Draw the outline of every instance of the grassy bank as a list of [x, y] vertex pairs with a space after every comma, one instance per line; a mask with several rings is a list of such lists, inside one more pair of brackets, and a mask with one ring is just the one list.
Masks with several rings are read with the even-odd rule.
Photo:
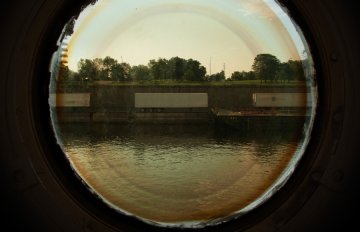
[[70, 82], [63, 82], [59, 85], [62, 87], [75, 87], [88, 86], [86, 87], [95, 86], [217, 86], [221, 87], [226, 86], [245, 86], [268, 87], [298, 87], [305, 86], [305, 82], [296, 81], [284, 82], [268, 82], [266, 83], [259, 80], [253, 80], [231, 81], [207, 82], [189, 82], [169, 80], [154, 80], [150, 81], [134, 81], [124, 82], [102, 81], [97, 81], [92, 83]]

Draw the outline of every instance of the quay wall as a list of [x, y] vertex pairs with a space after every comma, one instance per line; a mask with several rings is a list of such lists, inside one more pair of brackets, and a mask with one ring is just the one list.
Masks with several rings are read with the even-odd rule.
[[101, 85], [85, 88], [80, 88], [64, 89], [58, 92], [59, 94], [68, 93], [90, 93], [90, 105], [87, 107], [55, 107], [54, 110], [59, 121], [74, 122], [85, 122], [89, 121], [96, 122], [126, 122], [135, 119], [139, 119], [139, 121], [152, 121], [156, 120], [165, 121], [204, 121], [208, 120], [210, 116], [210, 112], [201, 110], [198, 113], [197, 109], [179, 109], [175, 112], [137, 112], [135, 108], [135, 93], [208, 93], [208, 108], [223, 108], [234, 111], [245, 109], [250, 109], [254, 107], [253, 98], [253, 93], [306, 93], [306, 87], [296, 86], [292, 87], [270, 86], [112, 86]]
[[174, 86], [174, 87], [138, 86], [134, 87], [100, 86], [102, 87], [93, 88], [91, 98], [91, 106], [99, 108], [120, 108], [129, 109], [134, 108], [134, 100], [135, 93], [208, 93], [208, 103], [209, 107], [218, 107], [236, 110], [243, 108], [253, 107], [252, 94], [255, 93], [293, 93], [298, 92], [303, 93], [307, 90], [303, 87], [238, 87], [226, 86], [217, 87], [219, 86], [201, 87], [196, 86], [192, 87], [190, 86], [180, 87]]

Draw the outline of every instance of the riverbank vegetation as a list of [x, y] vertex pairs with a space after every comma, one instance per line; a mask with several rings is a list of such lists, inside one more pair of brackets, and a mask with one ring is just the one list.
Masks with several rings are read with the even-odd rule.
[[68, 86], [99, 85], [113, 85], [117, 86], [142, 85], [153, 85], [176, 86], [182, 85], [197, 86], [219, 86], [242, 85], [294, 86], [305, 84], [305, 75], [303, 61], [297, 60], [290, 60], [286, 62], [281, 62], [276, 56], [269, 54], [260, 54], [255, 57], [251, 71], [234, 71], [229, 78], [226, 78], [224, 71], [212, 74], [208, 74], [206, 69], [199, 61], [192, 59], [184, 59], [179, 57], [175, 57], [168, 59], [160, 58], [156, 60], [150, 60], [147, 65], [139, 65], [133, 66], [124, 62], [120, 62], [115, 59], [108, 56], [104, 58], [88, 59], [81, 59], [78, 63], [78, 72], [70, 70], [66, 64], [60, 62], [58, 67], [56, 80], [57, 84]]

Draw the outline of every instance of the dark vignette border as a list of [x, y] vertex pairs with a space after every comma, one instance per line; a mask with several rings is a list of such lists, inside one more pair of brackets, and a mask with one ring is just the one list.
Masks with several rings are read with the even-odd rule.
[[[6, 224], [24, 229], [53, 228], [67, 228], [99, 231], [110, 230], [132, 231], [137, 230], [145, 231], [163, 230], [142, 224], [135, 220], [111, 211], [84, 188], [79, 188], [80, 183], [74, 176], [63, 156], [52, 132], [47, 104], [48, 88], [48, 64], [63, 26], [85, 1], [53, 1], [58, 4], [54, 15], [46, 14], [49, 22], [46, 27], [40, 28], [36, 23], [41, 12], [45, 10], [46, 1], [24, 3], [25, 10], [30, 4], [36, 12], [27, 25], [20, 27], [24, 30], [15, 35], [14, 42], [5, 41], [14, 46], [12, 55], [2, 63], [5, 82], [1, 82], [7, 95], [1, 100], [5, 107], [1, 117], [5, 135], [3, 145], [6, 154], [2, 154], [2, 168], [1, 182], [10, 187], [4, 194], [6, 203], [4, 208]], [[331, 25], [336, 19], [327, 16], [335, 13], [328, 10], [327, 6], [333, 10], [342, 3], [331, 0], [324, 2], [324, 10], [320, 10], [321, 1], [306, 2], [282, 0], [290, 11], [291, 15], [302, 28], [311, 48], [318, 76], [319, 99], [320, 103], [311, 140], [306, 153], [297, 170], [288, 183], [269, 201], [261, 207], [238, 219], [217, 227], [205, 229], [209, 231], [239, 231], [243, 230], [290, 231], [289, 228], [317, 228], [312, 225], [296, 224], [296, 220], [303, 222], [311, 222], [310, 217], [317, 217], [317, 227], [331, 229], [342, 228], [355, 219], [349, 210], [358, 206], [358, 201], [354, 201], [357, 192], [348, 187], [349, 183], [356, 183], [355, 169], [359, 159], [354, 157], [359, 150], [359, 145], [354, 145], [355, 130], [360, 129], [359, 122], [349, 122], [360, 117], [358, 108], [348, 108], [358, 103], [359, 95], [354, 94], [355, 83], [359, 84], [359, 80], [355, 81], [354, 67], [360, 67], [358, 60], [347, 60], [356, 57], [350, 50], [359, 48], [351, 38], [349, 43], [342, 38], [350, 39], [348, 31], [355, 24], [343, 25]], [[338, 208], [348, 210], [322, 215], [315, 215], [316, 205], [309, 206], [318, 191], [330, 190], [321, 195], [324, 199], [333, 199], [338, 201], [332, 203], [321, 212]], [[74, 221], [81, 225], [57, 225], [45, 220], [48, 212], [59, 218], [59, 222], [65, 222], [75, 216]], [[39, 203], [51, 204], [52, 210], [40, 212], [32, 208], [35, 195], [47, 198], [37, 199]], [[30, 34], [30, 39], [38, 41], [39, 47], [23, 53], [22, 49], [27, 49], [22, 37]], [[344, 3], [355, 21], [356, 3]], [[319, 12], [317, 17], [308, 9], [312, 3]], [[329, 42], [323, 42], [321, 33], [329, 33]], [[318, 17], [323, 17], [329, 25], [315, 25], [321, 21]], [[26, 186], [21, 184], [31, 177], [35, 179]], [[5, 2], [5, 6], [15, 9], [14, 3]], [[24, 64], [23, 70], [16, 70], [16, 64]], [[66, 211], [76, 208], [73, 204], [81, 209], [73, 213]], [[349, 141], [344, 141], [343, 134], [349, 136]], [[334, 163], [343, 163], [343, 168], [339, 168]], [[28, 195], [32, 192], [36, 193], [31, 200]], [[30, 57], [21, 57], [22, 54], [33, 55]], [[306, 218], [301, 211], [309, 212]], [[336, 13], [344, 18], [344, 12]], [[21, 158], [15, 161], [15, 155]], [[47, 207], [40, 205], [40, 210]], [[16, 20], [10, 24], [20, 23]], [[327, 196], [336, 193], [335, 197]], [[324, 219], [327, 224], [321, 225]], [[340, 31], [345, 34], [336, 35]], [[62, 193], [54, 191], [60, 189]]]

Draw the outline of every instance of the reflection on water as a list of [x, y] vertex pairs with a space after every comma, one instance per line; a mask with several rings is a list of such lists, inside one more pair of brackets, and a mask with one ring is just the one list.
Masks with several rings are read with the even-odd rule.
[[142, 125], [96, 124], [64, 124], [59, 127], [58, 136], [67, 156], [78, 173], [95, 191], [114, 207], [120, 210], [152, 221], [170, 223], [179, 223], [193, 221], [201, 221], [224, 217], [244, 207], [255, 200], [278, 178], [299, 146], [299, 138], [294, 138], [293, 133], [274, 133], [270, 136], [260, 132], [250, 134], [237, 130], [220, 130], [211, 125]]

